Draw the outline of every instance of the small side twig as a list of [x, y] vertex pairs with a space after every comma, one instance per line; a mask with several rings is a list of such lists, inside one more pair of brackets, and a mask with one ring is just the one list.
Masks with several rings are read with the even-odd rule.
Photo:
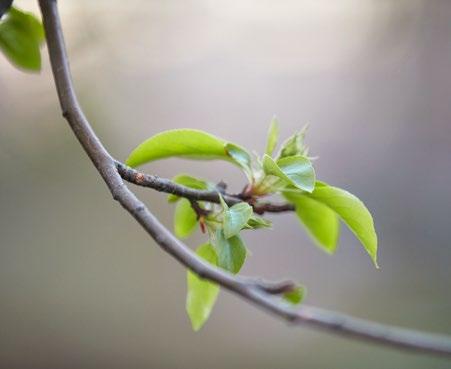
[[210, 213], [210, 211], [201, 207], [198, 201], [190, 199], [189, 201], [190, 201], [191, 206], [195, 212], [198, 218], [199, 220], [199, 218], [208, 216]]
[[[138, 171], [124, 164], [119, 161], [115, 160], [115, 164], [119, 174], [125, 180], [136, 185], [153, 189], [158, 191], [175, 195], [186, 198], [192, 201], [203, 201], [215, 203], [220, 203], [219, 195], [217, 190], [210, 191], [208, 190], [199, 190], [191, 188], [175, 183], [168, 179]], [[248, 201], [253, 207], [255, 212], [261, 215], [266, 212], [271, 212], [276, 213], [294, 211], [294, 206], [291, 204], [255, 203], [251, 201], [253, 199], [248, 196], [227, 194], [225, 191], [226, 185], [222, 181], [218, 186], [221, 190], [222, 196], [225, 202], [230, 206], [243, 201]]]

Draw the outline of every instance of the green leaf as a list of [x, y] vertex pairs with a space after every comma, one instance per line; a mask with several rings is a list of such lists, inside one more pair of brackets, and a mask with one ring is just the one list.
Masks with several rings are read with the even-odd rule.
[[272, 121], [271, 121], [268, 133], [267, 142], [265, 153], [270, 156], [271, 156], [277, 144], [280, 129], [279, 127], [279, 123], [276, 117], [273, 117]]
[[270, 228], [273, 224], [268, 220], [264, 218], [258, 216], [254, 214], [252, 214], [245, 227], [247, 229], [251, 229]]
[[245, 157], [246, 151], [238, 146], [227, 142], [215, 136], [199, 130], [189, 129], [175, 129], [162, 132], [148, 139], [135, 148], [127, 159], [126, 164], [133, 167], [157, 160], [172, 157], [176, 157], [200, 160], [225, 160], [242, 167], [246, 161]]
[[224, 213], [224, 217], [223, 224], [224, 234], [227, 239], [238, 234], [241, 230], [248, 222], [253, 212], [252, 208], [249, 204], [244, 202], [239, 203], [234, 205], [228, 209]]
[[221, 193], [218, 190], [218, 194], [220, 202], [220, 203], [224, 211], [226, 211], [230, 208], [229, 207], [225, 201]]
[[293, 290], [289, 292], [284, 293], [283, 296], [284, 299], [292, 304], [296, 305], [302, 302], [305, 297], [306, 293], [306, 289], [302, 286], [299, 286]]
[[[213, 189], [214, 185], [204, 180], [193, 177], [189, 175], [184, 174], [180, 174], [172, 178], [172, 182], [191, 188], [201, 190]], [[180, 197], [176, 195], [172, 194], [169, 194], [167, 198], [168, 202], [173, 202], [177, 201]]]
[[[212, 282], [201, 278], [192, 271], [187, 271], [187, 292], [186, 309], [194, 331], [198, 331], [208, 319], [219, 294], [219, 286]], [[217, 267], [217, 258], [215, 250], [211, 244], [207, 243], [198, 247], [196, 251], [197, 255], [211, 264]]]
[[245, 173], [251, 174], [251, 157], [249, 153], [241, 147], [231, 143], [227, 143], [225, 146], [226, 153], [240, 166], [247, 172]]
[[281, 158], [298, 155], [305, 156], [308, 154], [308, 148], [304, 144], [305, 135], [308, 128], [308, 124], [302, 128], [300, 132], [295, 133], [295, 134], [287, 139], [282, 145], [280, 152], [278, 156], [279, 160]]
[[218, 255], [218, 265], [222, 268], [236, 275], [240, 270], [244, 263], [246, 258], [246, 248], [242, 240], [239, 235], [234, 236], [227, 239], [224, 234], [223, 229], [218, 229], [216, 232], [215, 242], [217, 257]]
[[196, 212], [193, 209], [189, 200], [183, 198], [177, 203], [174, 216], [174, 231], [177, 237], [182, 238], [187, 238], [192, 234], [196, 227], [198, 221]]
[[41, 23], [36, 17], [29, 13], [24, 12], [12, 6], [0, 23], [0, 48], [8, 59], [15, 65], [21, 68], [33, 71], [37, 71], [41, 69], [40, 45], [44, 39], [44, 31]]
[[372, 259], [377, 268], [377, 237], [372, 216], [362, 201], [355, 196], [345, 190], [323, 184], [319, 184], [311, 195], [311, 197], [318, 201], [323, 203], [336, 212], [345, 223], [360, 241]]
[[265, 154], [263, 158], [263, 167], [265, 174], [278, 177], [288, 183], [299, 189], [309, 192], [313, 192], [315, 181], [315, 173], [312, 164], [308, 158], [301, 156], [291, 156], [280, 159], [276, 162], [269, 156]]
[[328, 253], [333, 253], [336, 249], [339, 232], [339, 225], [338, 218], [335, 212], [326, 205], [306, 194], [285, 193], [284, 195], [287, 199], [289, 201], [295, 205], [297, 215], [300, 220], [305, 226], [309, 234], [315, 241], [315, 243]]
[[[305, 195], [323, 204], [335, 212], [344, 222], [359, 240], [371, 258], [375, 266], [378, 268], [377, 261], [377, 237], [372, 216], [362, 201], [355, 196], [345, 190], [330, 186], [324, 183], [318, 181], [313, 192]], [[283, 194], [289, 197], [288, 193]]]

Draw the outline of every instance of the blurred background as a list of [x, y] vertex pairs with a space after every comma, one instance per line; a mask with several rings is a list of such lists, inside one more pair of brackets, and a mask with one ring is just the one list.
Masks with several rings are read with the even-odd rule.
[[[451, 1], [355, 0], [328, 1], [274, 0], [59, 1], [75, 83], [82, 104], [97, 133], [114, 156], [123, 160], [140, 141], [162, 130], [179, 127], [198, 128], [262, 152], [267, 128], [274, 113], [280, 118], [282, 138], [310, 123], [307, 139], [320, 179], [347, 189], [363, 199], [373, 214], [380, 239], [380, 270], [375, 270], [363, 249], [349, 231], [343, 228], [338, 253], [331, 257], [313, 245], [295, 217], [288, 215], [271, 216], [275, 230], [244, 234], [252, 254], [242, 273], [271, 278], [291, 277], [309, 287], [307, 303], [391, 324], [451, 334], [451, 247], [450, 243], [451, 199], [451, 73]], [[0, 56], [0, 368], [6, 368], [248, 368], [451, 368], [450, 361], [387, 349], [302, 328], [294, 329], [223, 291], [210, 320], [199, 333], [193, 333], [185, 311], [185, 269], [158, 248], [139, 226], [116, 204], [61, 117], [45, 49], [41, 74], [21, 73]], [[169, 160], [149, 164], [144, 170], [167, 178], [184, 171], [216, 181], [225, 180], [233, 191], [241, 189], [246, 178], [229, 163]], [[173, 209], [162, 194], [134, 189], [166, 225], [171, 226]], [[37, 11], [35, 1], [16, 1], [24, 9]], [[193, 248], [204, 239], [200, 233], [187, 242]]]

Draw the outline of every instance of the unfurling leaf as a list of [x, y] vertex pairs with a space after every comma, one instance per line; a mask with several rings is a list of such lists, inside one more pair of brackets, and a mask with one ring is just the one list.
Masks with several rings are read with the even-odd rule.
[[35, 16], [30, 13], [24, 12], [12, 6], [6, 13], [0, 22], [0, 48], [8, 59], [15, 65], [21, 68], [32, 71], [37, 71], [41, 69], [41, 65], [40, 46], [44, 40], [44, 30], [42, 24]]
[[265, 154], [263, 158], [263, 169], [265, 174], [274, 176], [297, 188], [308, 192], [312, 192], [315, 184], [315, 173], [311, 162], [308, 158], [301, 156], [292, 156], [281, 158], [276, 162], [269, 156]]
[[224, 234], [227, 239], [238, 234], [241, 230], [248, 222], [253, 212], [252, 207], [248, 203], [242, 202], [232, 206], [224, 212], [224, 219], [223, 224]]
[[336, 212], [345, 223], [360, 241], [377, 267], [377, 237], [372, 216], [362, 201], [350, 193], [344, 190], [323, 184], [320, 184], [311, 195], [311, 197], [323, 203]]
[[196, 227], [198, 221], [196, 213], [192, 207], [190, 201], [184, 198], [177, 203], [174, 216], [174, 231], [177, 237], [182, 238], [187, 238], [192, 234]]
[[229, 161], [241, 167], [245, 161], [245, 153], [250, 158], [246, 151], [237, 145], [229, 143], [215, 136], [199, 130], [189, 129], [175, 129], [162, 132], [148, 139], [135, 148], [127, 159], [126, 164], [133, 167], [157, 160], [172, 157], [177, 157], [201, 160], [224, 160]]
[[247, 252], [244, 243], [239, 235], [233, 236], [227, 239], [224, 234], [223, 229], [219, 229], [216, 231], [215, 244], [216, 251], [218, 258], [218, 265], [222, 268], [236, 275], [239, 272], [245, 261]]
[[[172, 179], [173, 182], [190, 188], [201, 190], [213, 189], [214, 185], [204, 180], [193, 177], [189, 175], [183, 174], [179, 174]], [[169, 194], [167, 198], [168, 202], [173, 202], [177, 201], [180, 197], [176, 195], [172, 194]]]
[[[336, 213], [344, 222], [360, 241], [372, 260], [377, 268], [377, 235], [375, 230], [372, 216], [362, 201], [355, 196], [345, 190], [330, 186], [321, 182], [317, 182], [314, 191], [306, 196], [323, 204]], [[291, 195], [285, 194], [288, 199]]]
[[[217, 284], [201, 278], [192, 271], [187, 271], [187, 292], [186, 309], [194, 331], [198, 331], [208, 319], [215, 303], [219, 292], [219, 287]], [[217, 258], [215, 250], [211, 244], [207, 243], [198, 247], [196, 251], [197, 255], [211, 264], [217, 267]]]
[[307, 156], [308, 152], [308, 148], [304, 144], [305, 135], [308, 125], [306, 125], [301, 131], [296, 133], [285, 141], [282, 145], [278, 158], [282, 158], [291, 156], [295, 156], [299, 155], [303, 156]]
[[289, 292], [284, 293], [283, 296], [284, 299], [292, 304], [296, 305], [302, 302], [305, 297], [306, 293], [306, 289], [302, 286], [298, 286], [293, 290]]
[[301, 222], [304, 224], [308, 232], [315, 241], [315, 243], [328, 253], [333, 253], [336, 249], [339, 232], [339, 222], [336, 213], [326, 205], [316, 200], [309, 195], [301, 193], [286, 193], [285, 196], [289, 201], [295, 205], [296, 213]]
[[226, 153], [240, 166], [246, 171], [246, 173], [250, 175], [252, 170], [251, 169], [251, 157], [248, 152], [239, 146], [236, 145], [231, 143], [227, 143], [225, 146]]
[[279, 133], [279, 129], [280, 130], [278, 121], [276, 117], [274, 117], [271, 122], [270, 125], [268, 133], [267, 142], [265, 153], [266, 154], [270, 156], [271, 156], [274, 151], [274, 150], [277, 145]]
[[227, 211], [229, 208], [229, 206], [228, 206], [220, 192], [218, 192], [218, 196], [219, 196], [220, 203], [223, 209], [223, 211]]
[[254, 214], [252, 214], [245, 227], [245, 229], [255, 229], [266, 228], [270, 228], [272, 225], [271, 221], [261, 217]]

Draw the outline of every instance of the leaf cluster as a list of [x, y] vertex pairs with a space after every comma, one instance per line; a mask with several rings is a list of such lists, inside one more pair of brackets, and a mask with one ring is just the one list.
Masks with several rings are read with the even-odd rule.
[[[280, 131], [277, 119], [273, 118], [270, 125], [264, 154], [260, 156], [251, 153], [239, 145], [222, 139], [202, 131], [190, 129], [179, 129], [164, 131], [149, 138], [135, 148], [128, 157], [126, 163], [133, 167], [165, 158], [175, 157], [199, 160], [223, 160], [231, 163], [241, 169], [249, 180], [240, 196], [242, 201], [230, 206], [222, 198], [223, 188], [216, 186], [213, 182], [186, 174], [179, 174], [173, 178], [173, 182], [193, 189], [217, 191], [220, 199], [220, 204], [177, 197], [172, 194], [168, 196], [168, 201], [176, 204], [174, 216], [174, 232], [180, 238], [188, 238], [198, 227], [209, 239], [196, 249], [196, 253], [206, 261], [233, 274], [238, 274], [245, 263], [248, 251], [241, 233], [245, 230], [257, 230], [263, 228], [271, 228], [271, 221], [254, 213], [253, 207], [261, 198], [271, 195], [277, 195], [294, 205], [296, 215], [318, 247], [330, 254], [336, 251], [338, 240], [340, 219], [354, 233], [377, 267], [377, 238], [372, 217], [362, 201], [347, 191], [317, 180], [312, 158], [308, 156], [309, 149], [304, 143], [307, 126], [294, 134], [282, 143], [276, 153]], [[200, 329], [208, 318], [216, 301], [220, 287], [188, 270], [187, 278], [188, 288], [186, 308], [194, 330]], [[301, 286], [280, 296], [288, 303], [296, 304], [301, 302], [306, 291]]]

